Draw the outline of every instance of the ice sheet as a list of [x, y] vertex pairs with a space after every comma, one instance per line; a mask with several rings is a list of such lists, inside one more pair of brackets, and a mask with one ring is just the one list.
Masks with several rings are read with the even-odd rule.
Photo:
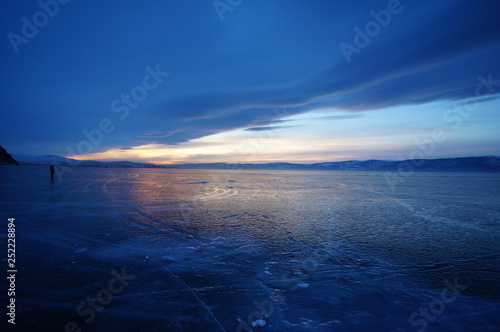
[[[18, 323], [27, 328], [62, 330], [68, 322], [74, 322], [85, 331], [117, 330], [132, 331], [320, 331], [416, 331], [425, 326], [430, 331], [494, 331], [500, 327], [499, 227], [500, 215], [500, 176], [492, 174], [436, 173], [417, 173], [401, 182], [393, 193], [382, 173], [369, 172], [118, 169], [76, 168], [61, 181], [50, 182], [48, 168], [41, 167], [0, 167], [2, 232], [6, 233], [6, 219], [15, 216], [17, 225], [18, 291]], [[96, 297], [122, 269], [133, 278], [108, 304], [98, 307], [92, 320], [87, 299]], [[6, 245], [2, 238], [2, 257], [6, 257]], [[458, 289], [456, 294], [451, 293], [449, 284]]]

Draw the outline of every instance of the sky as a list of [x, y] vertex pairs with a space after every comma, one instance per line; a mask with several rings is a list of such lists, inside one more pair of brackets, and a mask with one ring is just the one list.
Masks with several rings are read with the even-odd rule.
[[95, 1], [57, 0], [23, 1], [5, 0], [0, 5], [1, 53], [0, 144], [11, 154], [40, 155], [52, 154], [80, 159], [150, 162], [159, 164], [213, 162], [242, 162], [246, 163], [287, 162], [309, 163], [347, 160], [431, 158], [500, 155], [500, 2], [493, 0], [400, 0], [339, 1], [323, 0], [206, 0]]

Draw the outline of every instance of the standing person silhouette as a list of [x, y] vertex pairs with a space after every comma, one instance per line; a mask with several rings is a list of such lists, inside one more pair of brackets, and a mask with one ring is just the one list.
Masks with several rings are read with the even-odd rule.
[[55, 173], [54, 165], [51, 165], [50, 168], [51, 176], [51, 180], [55, 179], [54, 178], [54, 171]]

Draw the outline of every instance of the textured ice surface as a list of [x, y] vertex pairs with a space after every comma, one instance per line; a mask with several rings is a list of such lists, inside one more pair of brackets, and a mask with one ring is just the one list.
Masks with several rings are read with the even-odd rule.
[[[6, 233], [6, 218], [16, 217], [17, 237], [18, 290], [16, 294], [18, 326], [39, 330], [64, 330], [65, 324], [72, 321], [85, 331], [224, 331], [416, 331], [424, 327], [429, 331], [495, 331], [500, 327], [500, 274], [499, 268], [500, 176], [495, 174], [453, 173], [417, 173], [402, 180], [392, 192], [382, 173], [372, 172], [120, 169], [76, 168], [60, 182], [51, 183], [47, 167], [0, 167], [2, 234]], [[109, 302], [92, 311], [85, 301], [97, 296], [122, 269], [134, 278]], [[5, 239], [1, 238], [2, 259], [7, 257]], [[6, 283], [2, 280], [1, 301], [5, 301]]]

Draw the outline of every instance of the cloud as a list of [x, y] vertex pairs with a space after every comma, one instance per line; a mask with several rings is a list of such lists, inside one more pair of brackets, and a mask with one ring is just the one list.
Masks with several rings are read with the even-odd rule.
[[[109, 117], [116, 127], [93, 152], [152, 143], [179, 144], [199, 138], [235, 129], [288, 126], [283, 120], [290, 116], [318, 110], [344, 110], [361, 117], [359, 112], [404, 105], [419, 105], [431, 102], [463, 99], [473, 95], [479, 74], [500, 80], [500, 26], [498, 22], [498, 0], [400, 1], [405, 8], [348, 63], [338, 45], [343, 42], [353, 43], [356, 26], [363, 28], [373, 18], [369, 11], [386, 9], [388, 0], [348, 2], [320, 0], [313, 3], [292, 0], [284, 4], [252, 2], [230, 13], [223, 24], [201, 4], [155, 1], [125, 5], [119, 20], [109, 21], [109, 15], [115, 10], [117, 2], [102, 3], [99, 13], [85, 3], [77, 3], [25, 45], [17, 57], [6, 42], [0, 46], [7, 59], [0, 66], [3, 75], [2, 90], [0, 122], [16, 130], [0, 132], [0, 140], [19, 153], [55, 153], [64, 155], [68, 145], [74, 148], [84, 138], [82, 131], [97, 128], [100, 120]], [[123, 93], [127, 94], [143, 80], [145, 66], [157, 65], [172, 74], [122, 121], [110, 109], [111, 103]], [[11, 6], [16, 9], [10, 16], [5, 10], [4, 34], [21, 29], [19, 18], [33, 11], [19, 1]]]
[[315, 119], [320, 120], [341, 120], [348, 119], [359, 118], [363, 116], [362, 114], [356, 113], [355, 114], [337, 115], [325, 116], [317, 118]]
[[264, 126], [262, 127], [253, 127], [247, 128], [244, 130], [249, 131], [263, 131], [280, 129], [287, 128], [292, 128], [297, 126]]
[[497, 15], [498, 4], [494, 1], [481, 1], [477, 2], [459, 1], [436, 8], [430, 20], [425, 18], [429, 13], [422, 9], [412, 17], [410, 3], [400, 17], [393, 18], [393, 23], [349, 64], [344, 61], [339, 61], [326, 70], [305, 80], [287, 86], [256, 88], [249, 92], [234, 92], [191, 95], [166, 101], [161, 105], [159, 113], [174, 116], [176, 120], [189, 122], [190, 126], [181, 133], [159, 140], [165, 143], [174, 143], [214, 132], [239, 128], [260, 122], [271, 125], [281, 118], [272, 115], [272, 108], [287, 107], [288, 115], [300, 114], [321, 107], [339, 108], [350, 111], [371, 110], [400, 105], [420, 104], [438, 101], [461, 99], [474, 96], [474, 90], [478, 83], [477, 76], [493, 74], [494, 79], [500, 79], [500, 28]]

